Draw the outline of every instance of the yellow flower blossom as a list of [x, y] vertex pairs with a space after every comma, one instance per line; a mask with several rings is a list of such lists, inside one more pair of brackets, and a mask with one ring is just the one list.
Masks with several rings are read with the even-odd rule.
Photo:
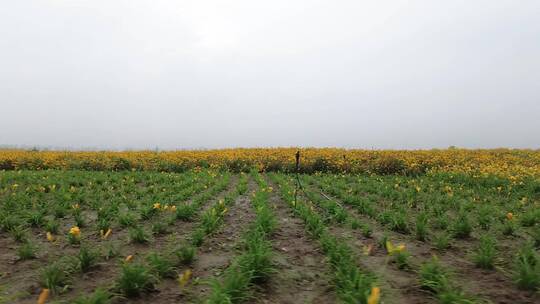
[[380, 299], [380, 288], [378, 287], [372, 287], [371, 292], [367, 300], [367, 303], [370, 304], [378, 304]]
[[397, 246], [394, 246], [390, 241], [386, 241], [386, 249], [389, 255], [391, 255], [395, 253], [399, 253], [405, 250], [405, 248], [406, 248], [404, 244], [401, 244]]
[[188, 269], [182, 273], [179, 277], [178, 280], [180, 288], [185, 288], [183, 287], [187, 284], [191, 277], [192, 273], [190, 269]]
[[44, 290], [43, 288], [38, 298], [37, 304], [45, 304], [49, 296], [50, 292], [50, 290], [45, 288]]
[[77, 226], [72, 226], [74, 227], [70, 228], [69, 233], [71, 235], [78, 238], [79, 236], [80, 238], [81, 233], [80, 228]]

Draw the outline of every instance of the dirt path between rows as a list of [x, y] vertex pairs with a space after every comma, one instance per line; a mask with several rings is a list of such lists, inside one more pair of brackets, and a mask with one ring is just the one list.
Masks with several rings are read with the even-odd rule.
[[292, 216], [292, 210], [273, 192], [269, 200], [270, 206], [275, 206], [273, 210], [278, 221], [277, 227], [270, 240], [275, 253], [274, 261], [277, 271], [256, 295], [259, 300], [255, 303], [275, 304], [280, 303], [287, 304], [310, 303], [337, 303], [336, 295], [329, 281], [332, 276], [330, 268], [326, 262], [325, 257], [315, 240], [309, 238], [304, 228], [302, 220]]

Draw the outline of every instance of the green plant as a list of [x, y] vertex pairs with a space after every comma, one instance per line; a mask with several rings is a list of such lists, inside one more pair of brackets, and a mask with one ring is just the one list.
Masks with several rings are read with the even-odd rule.
[[59, 224], [57, 220], [49, 220], [45, 225], [45, 229], [46, 231], [51, 233], [52, 234], [58, 234], [59, 230]]
[[96, 263], [99, 257], [99, 252], [96, 251], [91, 249], [86, 246], [81, 246], [81, 247], [77, 256], [76, 255], [77, 263], [77, 267], [80, 271], [84, 273], [90, 270]]
[[428, 228], [428, 220], [427, 215], [428, 214], [422, 213], [417, 216], [416, 220], [415, 231], [415, 236], [417, 240], [421, 241], [425, 241], [427, 236]]
[[118, 219], [119, 223], [122, 227], [132, 227], [136, 226], [136, 220], [135, 216], [131, 213], [130, 212], [126, 212], [119, 215]]
[[206, 302], [208, 304], [221, 304], [236, 303], [244, 301], [249, 298], [249, 289], [251, 278], [250, 274], [242, 271], [238, 266], [235, 266], [227, 269], [222, 282], [215, 280], [211, 282], [212, 291]]
[[449, 272], [442, 266], [437, 258], [433, 257], [431, 260], [421, 265], [420, 272], [419, 270], [420, 278], [420, 282], [422, 287], [431, 291], [438, 293], [449, 289], [449, 281], [448, 276]]
[[52, 291], [53, 293], [57, 293], [66, 287], [70, 283], [69, 274], [58, 262], [45, 267], [40, 274], [40, 282], [43, 287], [48, 289]]
[[274, 267], [271, 259], [272, 257], [270, 244], [264, 238], [260, 232], [255, 231], [246, 238], [246, 253], [239, 258], [238, 263], [241, 269], [245, 271], [249, 271], [252, 277], [252, 281], [257, 282], [265, 282], [274, 271]]
[[510, 220], [507, 220], [503, 222], [501, 226], [502, 227], [501, 231], [503, 235], [510, 236], [514, 235], [516, 230], [517, 230], [516, 224], [514, 221]]
[[189, 221], [193, 216], [195, 214], [195, 210], [191, 205], [187, 204], [183, 204], [179, 206], [177, 206], [176, 213], [176, 217], [177, 219], [185, 221]]
[[496, 241], [491, 236], [485, 235], [480, 238], [479, 244], [475, 251], [473, 256], [473, 260], [476, 266], [485, 269], [493, 269], [496, 253]]
[[157, 222], [157, 221], [153, 223], [151, 228], [154, 235], [161, 235], [166, 234], [169, 232], [168, 228], [166, 224], [162, 222]]
[[112, 295], [111, 293], [105, 290], [101, 289], [96, 289], [91, 295], [85, 296], [81, 296], [74, 300], [73, 304], [110, 304]]
[[27, 217], [27, 222], [33, 227], [40, 227], [43, 225], [44, 221], [45, 214], [44, 212], [40, 210], [35, 210], [37, 211], [32, 211], [28, 212]]
[[156, 282], [156, 279], [144, 265], [127, 263], [122, 265], [120, 276], [116, 282], [116, 287], [124, 296], [129, 297], [134, 297], [139, 295], [144, 292], [148, 291], [153, 290]]
[[538, 290], [540, 287], [540, 258], [538, 254], [531, 245], [525, 245], [518, 253], [515, 261], [514, 270], [514, 280], [519, 288], [527, 290]]
[[357, 219], [352, 219], [350, 223], [351, 229], [356, 230], [358, 230], [361, 226], [361, 222]]
[[105, 252], [104, 257], [107, 261], [108, 260], [115, 257], [119, 255], [119, 250], [117, 246], [116, 246], [111, 242], [110, 242], [105, 245]]
[[450, 247], [450, 244], [451, 238], [449, 234], [445, 232], [443, 232], [436, 234], [433, 238], [433, 243], [436, 249], [441, 251]]
[[75, 225], [79, 227], [85, 227], [86, 225], [86, 221], [83, 215], [79, 212], [78, 212], [74, 214], [74, 217]]
[[17, 226], [15, 227], [14, 227], [9, 231], [11, 235], [16, 242], [23, 243], [27, 241], [28, 239], [28, 235], [26, 227], [22, 226]]
[[189, 265], [194, 261], [196, 252], [196, 248], [187, 244], [183, 244], [185, 245], [182, 245], [174, 251], [174, 255], [176, 255], [180, 264], [187, 265]]
[[139, 226], [135, 226], [137, 227], [131, 227], [129, 230], [129, 237], [131, 241], [130, 242], [143, 244], [149, 242], [149, 236], [148, 236], [143, 228]]
[[111, 227], [111, 223], [109, 219], [107, 218], [100, 218], [99, 220], [98, 218], [97, 228], [98, 232], [101, 231], [106, 231], [110, 229]]
[[169, 259], [154, 252], [151, 252], [146, 258], [147, 261], [152, 273], [159, 277], [164, 278], [172, 278], [176, 276], [175, 268], [173, 264]]
[[470, 223], [469, 219], [466, 213], [462, 212], [454, 222], [453, 227], [452, 225], [452, 230], [454, 237], [463, 239], [469, 237], [472, 231], [472, 227]]
[[29, 242], [26, 242], [17, 248], [17, 255], [20, 260], [25, 260], [32, 259], [36, 258], [37, 247], [33, 244]]
[[393, 255], [394, 262], [396, 263], [399, 269], [403, 269], [410, 268], [410, 261], [409, 263], [410, 254], [406, 251], [399, 251], [394, 254]]
[[191, 241], [194, 246], [199, 247], [201, 246], [204, 240], [205, 236], [206, 235], [204, 230], [199, 228], [199, 229], [194, 230], [192, 234], [191, 235]]
[[363, 224], [361, 228], [362, 235], [365, 237], [371, 237], [372, 233], [372, 230], [370, 226], [366, 224]]

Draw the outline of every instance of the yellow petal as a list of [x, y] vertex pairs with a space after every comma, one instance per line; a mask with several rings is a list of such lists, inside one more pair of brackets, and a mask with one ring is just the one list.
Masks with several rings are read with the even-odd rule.
[[379, 303], [380, 295], [380, 288], [378, 287], [372, 287], [372, 289], [367, 301], [368, 304], [377, 304]]
[[50, 293], [50, 290], [48, 289], [42, 289], [41, 293], [40, 294], [38, 299], [37, 304], [44, 304], [48, 298]]

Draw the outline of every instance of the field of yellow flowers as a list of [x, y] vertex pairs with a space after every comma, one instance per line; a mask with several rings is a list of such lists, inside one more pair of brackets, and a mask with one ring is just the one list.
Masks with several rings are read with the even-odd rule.
[[[349, 173], [400, 174], [412, 175], [430, 172], [459, 172], [481, 176], [492, 175], [513, 179], [534, 178], [540, 177], [540, 150], [519, 150], [511, 149], [475, 150], [457, 149], [401, 151], [379, 150], [350, 150], [331, 148], [301, 148], [301, 172], [306, 173], [320, 172]], [[193, 168], [227, 169], [233, 172], [249, 172], [253, 167], [262, 172], [292, 172], [294, 168], [294, 155], [297, 149], [291, 148], [241, 149], [166, 151], [162, 152], [142, 151], [114, 152], [109, 151], [95, 152], [6, 150], [0, 150], [0, 169], [12, 170], [27, 169], [37, 170], [44, 169], [124, 170], [147, 170], [173, 172], [183, 172]]]
[[540, 303], [540, 195], [539, 150], [480, 150], [374, 151], [331, 149], [300, 149], [300, 174], [294, 174], [296, 148], [159, 152], [77, 152], [2, 150], [0, 156], [0, 304], [51, 303], [61, 304], [192, 303], [216, 304], [231, 303], [415, 304], [420, 303]]

